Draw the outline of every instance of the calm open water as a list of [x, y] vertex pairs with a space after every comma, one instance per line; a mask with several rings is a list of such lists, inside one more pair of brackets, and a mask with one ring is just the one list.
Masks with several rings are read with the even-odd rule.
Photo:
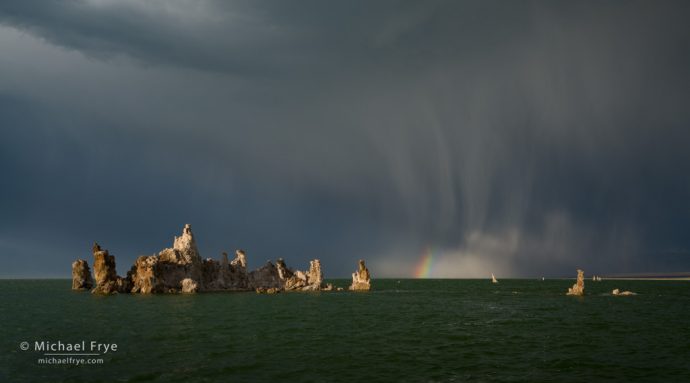
[[[267, 381], [318, 382], [322, 381], [501, 382], [534, 381], [573, 382], [612, 381], [620, 382], [643, 381], [677, 382], [690, 381], [690, 281], [620, 281], [586, 282], [586, 297], [578, 298], [563, 295], [574, 280], [503, 280], [497, 285], [481, 280], [373, 280], [374, 291], [366, 293], [335, 292], [258, 295], [254, 293], [215, 293], [192, 295], [119, 295], [105, 297], [70, 291], [70, 280], [0, 280], [0, 381], [73, 382], [256, 382]], [[33, 350], [35, 340], [70, 342], [93, 341], [118, 344], [118, 351], [104, 355], [102, 365], [40, 365], [37, 361], [44, 353]], [[637, 297], [615, 297], [608, 294], [614, 287], [639, 292]], [[31, 348], [25, 352], [19, 348], [22, 341], [30, 341]], [[349, 281], [335, 280], [336, 285], [346, 286]]]

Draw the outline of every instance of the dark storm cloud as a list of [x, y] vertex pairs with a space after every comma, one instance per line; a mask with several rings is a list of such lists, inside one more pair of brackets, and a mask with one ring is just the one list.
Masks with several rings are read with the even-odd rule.
[[330, 275], [345, 275], [359, 257], [369, 258], [380, 274], [408, 275], [419, 253], [428, 246], [438, 250], [436, 276], [480, 276], [491, 271], [514, 275], [563, 274], [578, 266], [598, 273], [689, 268], [690, 186], [690, 132], [690, 48], [689, 7], [681, 2], [572, 3], [564, 2], [374, 2], [38, 2], [24, 1], [0, 3], [0, 125], [4, 131], [0, 155], [3, 171], [0, 249], [11, 266], [5, 275], [64, 275], [61, 266], [84, 253], [92, 239], [98, 239], [121, 257], [119, 272], [138, 255], [166, 247], [184, 222], [193, 222], [205, 256], [217, 256], [221, 249], [248, 248], [252, 265], [281, 256], [301, 268], [310, 257], [321, 257]]
[[[147, 4], [139, 4], [128, 2], [89, 2], [79, 1], [57, 2], [10, 1], [3, 4], [3, 20], [7, 23], [23, 28], [53, 43], [103, 59], [122, 54], [128, 55], [157, 64], [194, 67], [203, 70], [213, 70], [235, 72], [243, 74], [257, 70], [259, 65], [268, 63], [256, 58], [266, 58], [252, 42], [258, 40], [264, 42], [281, 40], [281, 35], [264, 28], [260, 20], [253, 20], [240, 14], [211, 14], [204, 12], [195, 17], [195, 9], [205, 7], [203, 2], [178, 9], [176, 4], [164, 2], [151, 2]], [[244, 55], [236, 55], [237, 50], [242, 50]], [[249, 58], [254, 58], [253, 62], [247, 62]]]

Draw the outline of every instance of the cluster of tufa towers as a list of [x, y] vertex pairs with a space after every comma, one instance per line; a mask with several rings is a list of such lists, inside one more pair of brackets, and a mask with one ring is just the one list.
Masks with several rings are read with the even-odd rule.
[[[307, 271], [294, 270], [288, 267], [281, 257], [274, 263], [270, 261], [256, 270], [247, 271], [246, 253], [242, 250], [236, 250], [234, 259], [230, 261], [224, 252], [220, 261], [211, 258], [201, 259], [190, 224], [185, 224], [181, 236], [174, 238], [173, 246], [150, 256], [140, 256], [125, 276], [118, 276], [116, 272], [115, 257], [95, 243], [92, 249], [94, 260], [93, 276], [86, 260], [79, 259], [72, 263], [72, 290], [90, 290], [98, 294], [127, 293], [149, 294], [156, 293], [189, 293], [209, 291], [255, 291], [259, 293], [274, 293], [284, 291], [340, 291], [345, 289], [324, 283], [320, 260], [316, 259], [311, 261]], [[359, 260], [358, 269], [352, 276], [352, 283], [348, 290], [359, 291], [366, 291], [371, 289], [370, 274], [363, 260]]]

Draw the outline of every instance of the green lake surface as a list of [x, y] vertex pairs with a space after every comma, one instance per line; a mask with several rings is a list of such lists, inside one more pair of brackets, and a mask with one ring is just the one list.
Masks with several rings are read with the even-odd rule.
[[[252, 293], [211, 293], [191, 295], [124, 295], [100, 296], [70, 290], [70, 280], [0, 280], [0, 382], [449, 382], [690, 382], [690, 281], [586, 281], [586, 296], [577, 298], [563, 295], [574, 280], [502, 280], [497, 285], [485, 280], [403, 279], [399, 280], [373, 280], [373, 291], [360, 293], [346, 292], [290, 293], [263, 295]], [[97, 356], [104, 361], [96, 365], [39, 364], [46, 352], [35, 350], [35, 342], [87, 343], [93, 341], [117, 344], [117, 351]], [[619, 297], [609, 295], [613, 288], [638, 292], [637, 296]], [[348, 280], [329, 280], [339, 286], [348, 286]], [[28, 342], [29, 350], [21, 350], [21, 342]]]

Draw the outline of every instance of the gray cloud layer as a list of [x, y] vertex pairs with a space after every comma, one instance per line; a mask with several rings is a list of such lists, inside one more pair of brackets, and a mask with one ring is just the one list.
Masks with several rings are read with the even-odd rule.
[[69, 260], [88, 256], [89, 243], [96, 238], [117, 255], [120, 273], [139, 254], [151, 253], [167, 245], [185, 222], [192, 222], [205, 256], [216, 257], [222, 249], [247, 248], [253, 266], [280, 255], [301, 268], [309, 258], [321, 257], [330, 275], [345, 276], [359, 257], [370, 259], [379, 275], [410, 275], [423, 249], [434, 248], [437, 276], [481, 276], [492, 271], [515, 276], [568, 274], [577, 266], [599, 273], [644, 270], [690, 269], [690, 153], [690, 49], [689, 6], [683, 2], [531, 2], [234, 2], [11, 1], [0, 3], [0, 162], [4, 176], [0, 184], [0, 251], [6, 276], [67, 275]]

